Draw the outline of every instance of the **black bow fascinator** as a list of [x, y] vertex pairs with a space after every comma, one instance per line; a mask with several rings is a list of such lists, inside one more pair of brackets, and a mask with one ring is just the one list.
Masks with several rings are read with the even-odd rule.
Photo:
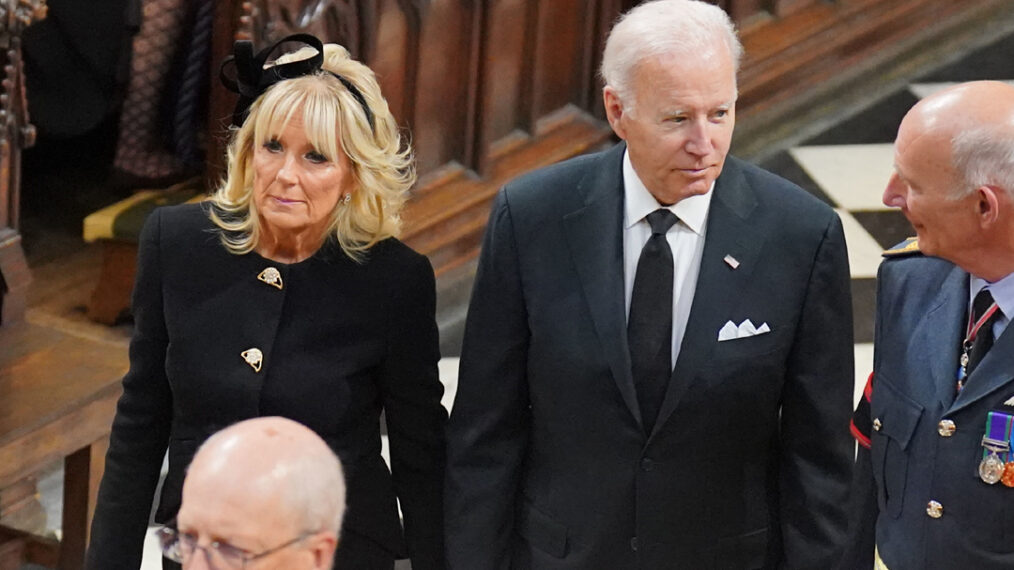
[[[252, 103], [270, 87], [280, 81], [318, 73], [322, 68], [324, 54], [322, 41], [310, 34], [294, 34], [284, 38], [254, 55], [253, 43], [247, 39], [234, 42], [233, 54], [224, 60], [220, 69], [220, 79], [225, 87], [239, 96], [233, 115], [233, 126], [241, 126], [247, 117]], [[315, 49], [316, 53], [310, 58], [264, 67], [268, 59], [282, 44], [289, 42], [302, 43]], [[348, 79], [332, 72], [328, 72], [339, 80], [362, 107], [370, 126], [371, 132], [375, 131], [374, 116], [365, 98], [359, 89]], [[232, 78], [226, 71], [230, 66], [234, 69]]]

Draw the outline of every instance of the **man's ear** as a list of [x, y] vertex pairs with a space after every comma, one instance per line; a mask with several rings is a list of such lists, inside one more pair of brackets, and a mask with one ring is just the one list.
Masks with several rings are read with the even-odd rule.
[[625, 111], [623, 103], [617, 92], [613, 87], [606, 85], [603, 89], [603, 100], [607, 119], [614, 133], [620, 138], [626, 140], [625, 128], [621, 119]]
[[307, 538], [306, 541], [314, 560], [314, 568], [317, 570], [331, 570], [334, 562], [334, 556], [338, 541], [335, 535], [326, 531], [321, 531]]
[[1000, 218], [1001, 214], [1001, 208], [1011, 208], [1011, 199], [1008, 193], [1004, 189], [994, 186], [988, 185], [984, 185], [979, 187], [975, 190], [977, 213], [980, 222], [980, 226], [984, 229], [990, 228], [996, 224]]

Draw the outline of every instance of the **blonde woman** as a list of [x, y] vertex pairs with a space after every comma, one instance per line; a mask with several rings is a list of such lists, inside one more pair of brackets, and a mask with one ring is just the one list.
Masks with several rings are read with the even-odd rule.
[[[178, 509], [185, 470], [198, 446], [214, 432], [237, 421], [258, 416], [285, 416], [311, 427], [339, 454], [348, 484], [348, 507], [335, 561], [336, 569], [391, 569], [396, 558], [411, 557], [414, 570], [443, 567], [441, 508], [446, 414], [440, 403], [434, 276], [429, 261], [397, 240], [399, 214], [415, 177], [410, 149], [401, 136], [372, 72], [335, 44], [324, 45], [311, 35], [285, 38], [308, 46], [267, 63], [278, 44], [255, 55], [248, 43], [240, 42], [223, 69], [223, 81], [240, 95], [229, 152], [227, 178], [208, 203], [156, 209], [142, 231], [134, 298], [135, 330], [130, 349], [130, 370], [124, 378], [91, 535], [88, 568], [94, 570], [137, 569], [162, 457], [168, 447], [169, 471], [159, 497], [155, 521], [171, 525]], [[197, 546], [191, 554], [216, 567], [270, 567], [275, 547], [238, 534]], [[384, 411], [391, 449], [391, 470], [381, 457], [380, 412]], [[304, 548], [296, 539], [283, 549]], [[165, 559], [164, 568], [179, 568], [177, 563]], [[399, 520], [398, 500], [404, 515], [404, 528]]]

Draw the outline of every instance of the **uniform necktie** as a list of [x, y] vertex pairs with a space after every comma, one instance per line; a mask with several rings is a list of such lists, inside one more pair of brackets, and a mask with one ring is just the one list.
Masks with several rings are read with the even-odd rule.
[[[968, 354], [968, 362], [965, 369], [965, 376], [969, 376], [981, 361], [994, 343], [993, 325], [1003, 314], [997, 306], [991, 313], [986, 315], [994, 305], [994, 299], [988, 289], [982, 289], [975, 297], [972, 304], [972, 314], [970, 320], [970, 331], [976, 327]], [[981, 322], [985, 316], [985, 321]]]
[[646, 216], [653, 233], [642, 249], [636, 269], [628, 321], [628, 343], [631, 359], [633, 377], [644, 427], [647, 433], [651, 432], [658, 414], [672, 371], [671, 352], [673, 301], [673, 258], [671, 249], [666, 238], [666, 233], [677, 221], [677, 217], [668, 209], [659, 209]]

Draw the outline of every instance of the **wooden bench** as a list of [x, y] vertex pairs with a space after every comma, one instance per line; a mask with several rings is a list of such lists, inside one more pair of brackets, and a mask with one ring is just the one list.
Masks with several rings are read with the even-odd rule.
[[86, 217], [83, 224], [83, 238], [85, 242], [99, 242], [103, 249], [101, 273], [87, 308], [87, 316], [94, 321], [111, 326], [128, 312], [136, 268], [137, 245], [140, 232], [147, 217], [156, 207], [199, 201], [204, 198], [200, 178], [195, 178], [163, 189], [140, 190], [129, 197], [95, 212]]
[[26, 323], [15, 323], [0, 328], [0, 415], [0, 504], [5, 494], [24, 495], [25, 481], [32, 485], [34, 476], [57, 461], [64, 461], [65, 475], [63, 495], [62, 538], [60, 542], [0, 527], [0, 570], [19, 568], [21, 563], [30, 562], [64, 570], [79, 570], [83, 565], [90, 523], [94, 509], [116, 403], [121, 392], [120, 380], [128, 368], [127, 354], [122, 344], [84, 339], [49, 328]]

